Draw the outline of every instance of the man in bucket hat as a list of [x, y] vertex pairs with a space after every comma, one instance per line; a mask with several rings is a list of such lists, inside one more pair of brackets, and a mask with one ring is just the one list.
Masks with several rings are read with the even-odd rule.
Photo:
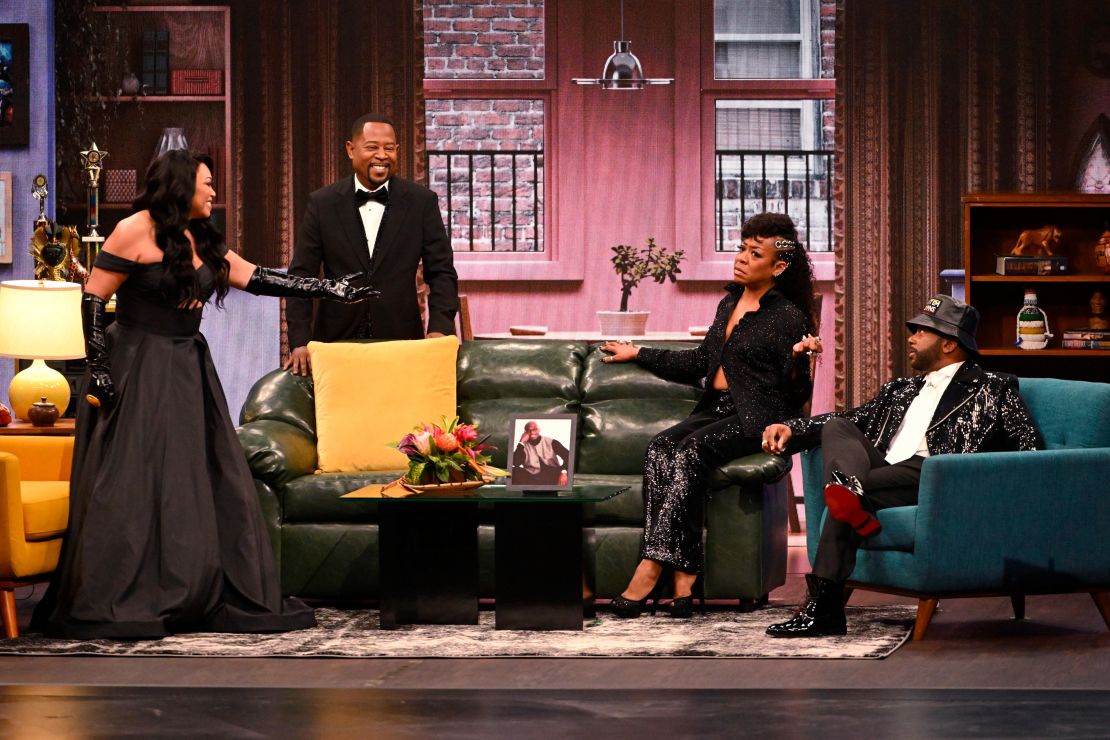
[[926, 457], [939, 454], [1042, 449], [1043, 440], [1023, 401], [1015, 376], [985, 371], [979, 364], [975, 334], [979, 319], [978, 310], [947, 295], [935, 295], [907, 325], [910, 365], [921, 375], [889, 381], [873, 399], [854, 409], [770, 425], [763, 431], [764, 449], [775, 454], [789, 454], [821, 445], [824, 459], [825, 498], [828, 510], [811, 574], [807, 575], [808, 598], [792, 620], [770, 626], [766, 633], [777, 638], [846, 634], [842, 588], [854, 569], [858, 547], [882, 528], [875, 512], [883, 508], [916, 504], [921, 467]]

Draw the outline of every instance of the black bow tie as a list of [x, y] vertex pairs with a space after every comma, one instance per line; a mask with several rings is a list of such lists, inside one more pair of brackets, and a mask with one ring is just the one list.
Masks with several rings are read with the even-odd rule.
[[358, 189], [355, 190], [355, 200], [357, 205], [361, 206], [368, 201], [373, 200], [378, 202], [384, 205], [388, 205], [389, 201], [389, 189], [383, 186], [373, 191]]

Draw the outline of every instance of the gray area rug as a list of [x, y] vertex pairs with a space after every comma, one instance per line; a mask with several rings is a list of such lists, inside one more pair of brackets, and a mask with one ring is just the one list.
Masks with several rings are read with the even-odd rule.
[[771, 639], [763, 633], [768, 625], [791, 618], [793, 606], [770, 606], [748, 614], [713, 610], [689, 620], [676, 620], [662, 614], [631, 620], [616, 619], [601, 609], [597, 618], [586, 622], [584, 631], [532, 632], [494, 629], [494, 612], [482, 610], [479, 625], [411, 626], [385, 631], [379, 630], [377, 610], [316, 609], [318, 626], [311, 630], [269, 635], [210, 633], [181, 635], [145, 641], [83, 640], [50, 639], [34, 633], [0, 643], [0, 654], [53, 655], [238, 657], [453, 658], [498, 657], [695, 657], [876, 659], [888, 656], [908, 638], [914, 619], [915, 607], [897, 605], [847, 608], [849, 631], [846, 636], [802, 639]]

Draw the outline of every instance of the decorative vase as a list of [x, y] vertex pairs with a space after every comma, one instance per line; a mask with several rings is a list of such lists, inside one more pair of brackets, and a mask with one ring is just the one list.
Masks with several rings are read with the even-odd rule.
[[183, 128], [169, 127], [163, 130], [151, 160], [152, 163], [165, 153], [172, 150], [188, 150], [189, 146]]
[[28, 414], [28, 418], [34, 427], [46, 427], [53, 426], [60, 414], [56, 405], [48, 401], [44, 395], [39, 402], [34, 403], [29, 407]]
[[1052, 335], [1049, 330], [1047, 315], [1038, 305], [1038, 300], [1034, 289], [1026, 288], [1022, 308], [1017, 315], [1017, 323], [1015, 345], [1024, 350], [1033, 350], [1044, 349]]
[[601, 331], [605, 338], [618, 338], [636, 336], [644, 336], [646, 332], [646, 324], [650, 315], [650, 311], [596, 311]]

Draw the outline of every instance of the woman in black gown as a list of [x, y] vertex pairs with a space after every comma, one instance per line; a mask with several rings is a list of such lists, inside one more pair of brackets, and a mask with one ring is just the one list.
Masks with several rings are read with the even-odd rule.
[[717, 466], [761, 450], [761, 434], [767, 423], [798, 416], [812, 389], [806, 352], [820, 351], [820, 340], [813, 336], [813, 290], [811, 265], [788, 215], [765, 213], [754, 216], [742, 227], [742, 241], [734, 261], [734, 275], [704, 341], [695, 349], [679, 351], [637, 347], [628, 343], [608, 342], [600, 348], [611, 355], [605, 362], [635, 361], [660, 375], [688, 381], [703, 381], [706, 389], [690, 417], [655, 436], [649, 444], [644, 463], [643, 492], [645, 515], [641, 560], [626, 590], [612, 601], [612, 612], [621, 617], [639, 617], [666, 565], [674, 569], [674, 598], [669, 609], [672, 617], [692, 616], [692, 588], [703, 566], [702, 535], [707, 477]]
[[[293, 277], [253, 265], [228, 250], [210, 219], [214, 197], [210, 159], [183, 151], [170, 151], [152, 164], [134, 213], [119, 224], [107, 240], [86, 285], [82, 303], [88, 361], [86, 399], [79, 407], [71, 484], [69, 525], [58, 569], [31, 625], [53, 636], [77, 638], [152, 638], [187, 631], [266, 632], [314, 627], [314, 611], [295, 599], [282, 597], [268, 533], [254, 487], [205, 339], [199, 332], [203, 305], [214, 293], [218, 307], [231, 286], [259, 295], [291, 295], [357, 301], [374, 296], [372, 288], [351, 285], [357, 275], [334, 281]], [[106, 299], [117, 295], [116, 322], [107, 327]]]

